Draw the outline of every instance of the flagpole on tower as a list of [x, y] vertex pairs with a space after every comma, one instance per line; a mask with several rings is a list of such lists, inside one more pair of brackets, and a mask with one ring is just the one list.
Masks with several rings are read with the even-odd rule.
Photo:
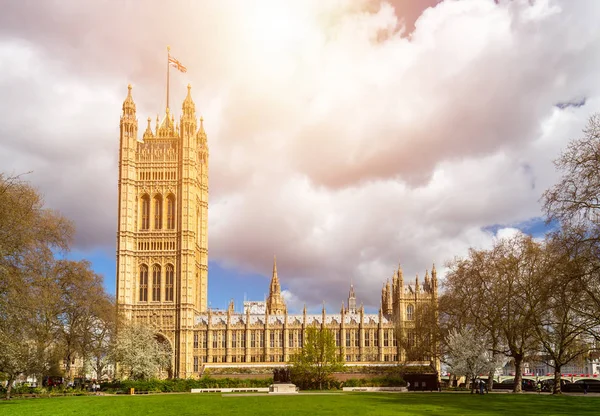
[[168, 112], [169, 106], [169, 80], [170, 56], [170, 46], [167, 46], [167, 50], [168, 54], [167, 59], [167, 81], [166, 100], [166, 106]]

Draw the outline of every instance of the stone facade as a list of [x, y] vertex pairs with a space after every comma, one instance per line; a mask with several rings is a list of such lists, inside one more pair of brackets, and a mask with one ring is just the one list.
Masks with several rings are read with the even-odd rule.
[[182, 106], [183, 113], [177, 124], [168, 107], [162, 121], [156, 120], [156, 128], [152, 130], [150, 117], [146, 129], [139, 142], [135, 105], [129, 85], [129, 93], [124, 102], [120, 125], [119, 194], [117, 246], [117, 298], [118, 312], [125, 318], [154, 326], [159, 337], [170, 345], [174, 353], [173, 360], [174, 376], [186, 377], [191, 374], [193, 331], [196, 314], [207, 310], [208, 243], [207, 238], [208, 192], [208, 146], [202, 118], [198, 122], [189, 89]]
[[140, 142], [135, 107], [130, 87], [124, 102], [120, 125], [119, 192], [117, 248], [117, 305], [119, 314], [129, 320], [154, 327], [158, 338], [169, 344], [173, 352], [172, 375], [176, 377], [191, 377], [201, 375], [204, 363], [284, 363], [301, 348], [306, 329], [313, 325], [333, 331], [340, 354], [349, 362], [389, 363], [404, 360], [404, 354], [396, 338], [396, 334], [410, 338], [416, 310], [424, 304], [437, 306], [437, 275], [433, 267], [431, 277], [427, 272], [422, 287], [417, 276], [414, 286], [405, 285], [400, 266], [382, 290], [382, 304], [378, 314], [366, 314], [362, 305], [357, 308], [354, 288], [351, 284], [347, 305], [335, 314], [327, 314], [324, 306], [321, 314], [289, 314], [283, 299], [275, 260], [268, 299], [264, 302], [249, 302], [244, 313], [235, 313], [233, 304], [225, 311], [211, 311], [207, 306], [208, 262], [207, 222], [208, 208], [208, 146], [202, 118], [198, 122], [190, 90], [182, 105], [183, 114], [177, 124], [168, 107], [162, 122], [157, 118], [154, 131], [150, 119]]

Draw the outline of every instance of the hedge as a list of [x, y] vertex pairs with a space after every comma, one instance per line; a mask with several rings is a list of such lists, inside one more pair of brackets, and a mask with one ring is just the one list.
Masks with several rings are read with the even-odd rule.
[[216, 379], [209, 376], [205, 376], [199, 379], [172, 379], [160, 380], [156, 379], [142, 380], [127, 380], [111, 383], [106, 383], [101, 385], [101, 391], [111, 392], [120, 391], [128, 391], [132, 387], [137, 391], [168, 392], [188, 392], [194, 388], [231, 388], [254, 387], [267, 387], [274, 383], [272, 378], [266, 379], [232, 379], [230, 378]]

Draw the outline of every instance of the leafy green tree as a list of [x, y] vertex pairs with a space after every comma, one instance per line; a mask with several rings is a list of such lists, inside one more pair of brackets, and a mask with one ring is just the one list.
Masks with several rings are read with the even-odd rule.
[[330, 330], [314, 327], [309, 327], [306, 331], [306, 336], [304, 345], [301, 351], [290, 358], [292, 380], [303, 388], [317, 386], [321, 390], [324, 384], [330, 380], [333, 373], [343, 370], [344, 360], [339, 353], [335, 343], [334, 335]]

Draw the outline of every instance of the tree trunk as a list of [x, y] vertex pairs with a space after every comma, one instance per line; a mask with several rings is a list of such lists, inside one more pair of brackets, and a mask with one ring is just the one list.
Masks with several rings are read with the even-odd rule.
[[521, 372], [522, 358], [520, 357], [515, 357], [515, 374], [513, 392], [516, 393], [522, 393], [522, 376]]
[[493, 386], [495, 369], [491, 369], [488, 374], [487, 387], [488, 392], [490, 392], [493, 390]]
[[555, 365], [554, 379], [553, 394], [562, 394], [561, 387], [561, 366]]
[[11, 393], [12, 389], [12, 385], [14, 381], [15, 377], [13, 375], [9, 375], [8, 383], [7, 388], [6, 396], [6, 400], [9, 400], [10, 398]]
[[471, 394], [474, 394], [476, 392], [477, 388], [475, 384], [476, 378], [473, 378], [472, 376], [471, 381]]

